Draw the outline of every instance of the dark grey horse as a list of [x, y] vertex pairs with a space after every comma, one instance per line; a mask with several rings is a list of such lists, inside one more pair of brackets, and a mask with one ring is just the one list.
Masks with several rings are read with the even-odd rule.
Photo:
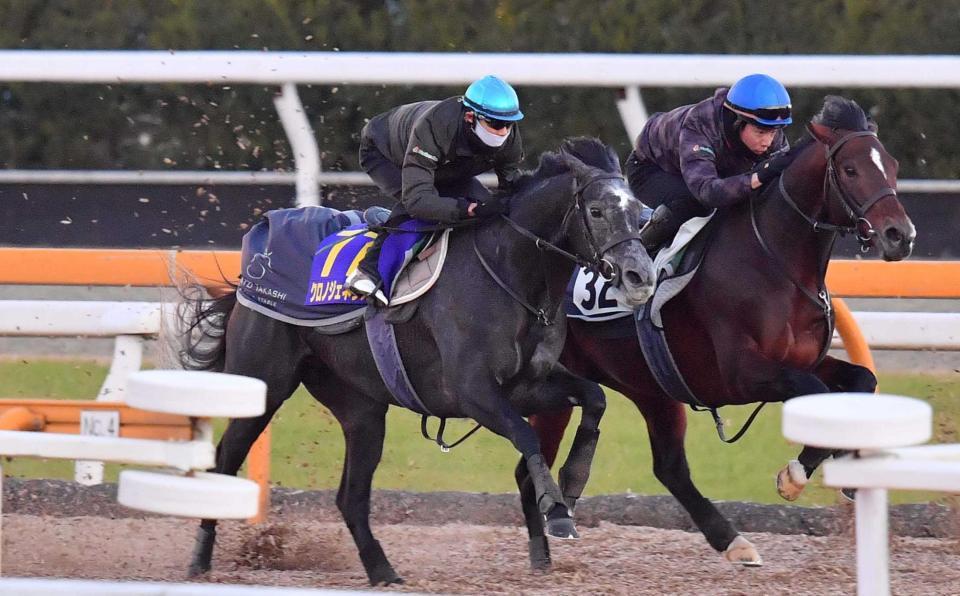
[[[410, 319], [393, 327], [410, 380], [428, 410], [438, 417], [469, 418], [512, 442], [526, 463], [539, 515], [545, 516], [547, 533], [559, 537], [576, 537], [570, 506], [580, 496], [589, 473], [606, 399], [599, 386], [573, 375], [558, 364], [566, 330], [561, 304], [574, 259], [590, 264], [617, 278], [628, 298], [638, 305], [650, 297], [653, 281], [652, 263], [637, 238], [641, 207], [623, 182], [615, 153], [594, 138], [567, 140], [559, 153], [545, 153], [535, 171], [524, 176], [510, 192], [510, 219], [497, 219], [452, 233], [445, 268], [435, 287], [420, 299], [417, 310]], [[260, 418], [231, 420], [218, 446], [216, 472], [235, 475], [253, 443], [277, 410], [301, 383], [338, 418], [345, 436], [346, 459], [336, 502], [354, 539], [371, 584], [401, 582], [369, 528], [371, 480], [381, 458], [387, 408], [399, 403], [381, 380], [363, 328], [332, 337], [270, 318], [237, 303], [234, 292], [212, 302], [190, 301], [185, 323], [214, 339], [212, 351], [187, 340], [182, 359], [188, 367], [246, 375], [264, 380], [268, 387], [266, 412]], [[551, 477], [535, 432], [523, 417], [569, 407], [572, 403], [583, 408], [582, 420], [558, 484]], [[210, 569], [216, 520], [202, 520], [190, 570], [194, 575]], [[538, 535], [531, 534], [531, 552], [548, 552], [541, 518]], [[603, 156], [590, 161], [611, 164], [607, 169], [588, 166], [570, 154]]]

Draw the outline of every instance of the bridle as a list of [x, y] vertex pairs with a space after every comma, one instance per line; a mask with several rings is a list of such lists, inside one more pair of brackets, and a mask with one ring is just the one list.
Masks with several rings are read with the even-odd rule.
[[[897, 196], [896, 190], [888, 186], [881, 188], [861, 204], [855, 202], [838, 182], [835, 164], [835, 158], [839, 150], [851, 139], [867, 136], [877, 137], [876, 133], [871, 131], [858, 131], [846, 134], [831, 146], [825, 147], [827, 167], [823, 190], [826, 203], [829, 204], [831, 193], [839, 197], [852, 225], [837, 225], [815, 219], [802, 211], [786, 190], [784, 183], [785, 176], [781, 174], [778, 185], [779, 192], [790, 207], [812, 226], [814, 232], [828, 232], [834, 236], [855, 233], [862, 252], [868, 250], [870, 241], [877, 233], [866, 218], [866, 213], [880, 200], [888, 196]], [[750, 215], [754, 234], [764, 252], [775, 262], [786, 277], [807, 299], [822, 310], [827, 326], [826, 341], [818, 358], [817, 363], [823, 360], [829, 349], [834, 329], [835, 320], [829, 292], [824, 283], [826, 271], [826, 261], [823, 265], [823, 271], [819, 272], [816, 293], [789, 275], [789, 269], [781, 257], [771, 250], [761, 234], [757, 221], [753, 195], [750, 196]], [[862, 235], [859, 231], [859, 224], [865, 221], [869, 229]], [[827, 249], [828, 255], [834, 243], [831, 239]]]
[[[781, 194], [791, 208], [807, 221], [816, 232], [823, 231], [844, 235], [851, 233], [856, 235], [861, 252], [868, 252], [871, 240], [878, 234], [866, 217], [866, 213], [879, 201], [888, 196], [897, 197], [897, 191], [889, 186], [882, 187], [861, 204], [854, 201], [839, 183], [835, 162], [835, 157], [842, 146], [852, 139], [867, 136], [878, 138], [874, 131], [858, 131], [846, 134], [831, 146], [825, 147], [827, 168], [824, 184], [824, 196], [828, 204], [832, 195], [839, 197], [846, 213], [852, 222], [852, 225], [838, 225], [817, 220], [800, 210], [785, 188], [783, 175], [780, 176], [778, 187]], [[866, 231], [860, 232], [861, 222], [866, 225]]]
[[[566, 230], [575, 212], [579, 213], [582, 233], [592, 254], [588, 259], [567, 251], [533, 233], [505, 215], [500, 215], [514, 230], [533, 241], [538, 249], [554, 252], [583, 268], [594, 270], [614, 285], [619, 285], [621, 272], [619, 268], [604, 257], [611, 249], [625, 242], [640, 239], [639, 232], [626, 231], [615, 235], [603, 245], [599, 245], [590, 227], [587, 214], [583, 204], [583, 194], [590, 185], [602, 180], [624, 180], [621, 174], [601, 173], [578, 185], [574, 192], [574, 200], [562, 217], [560, 229]], [[545, 325], [553, 325], [553, 319], [542, 309], [533, 307], [499, 277], [481, 254], [477, 242], [476, 228], [474, 231], [474, 249], [484, 269], [512, 298], [537, 317], [539, 321]]]

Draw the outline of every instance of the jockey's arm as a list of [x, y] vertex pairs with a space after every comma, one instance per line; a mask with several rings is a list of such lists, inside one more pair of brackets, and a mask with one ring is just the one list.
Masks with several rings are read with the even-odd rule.
[[449, 149], [453, 139], [447, 140], [444, 147], [444, 140], [435, 138], [429, 126], [422, 120], [414, 130], [409, 141], [401, 170], [402, 188], [401, 202], [408, 213], [415, 218], [450, 223], [458, 221], [467, 216], [466, 210], [453, 198], [440, 196], [435, 183], [435, 175], [440, 162]]
[[756, 175], [750, 173], [721, 178], [717, 169], [717, 151], [723, 148], [713, 147], [713, 142], [696, 128], [684, 126], [680, 134], [680, 163], [682, 176], [691, 192], [700, 203], [709, 208], [726, 207], [737, 203], [746, 198], [753, 187], [752, 178]]

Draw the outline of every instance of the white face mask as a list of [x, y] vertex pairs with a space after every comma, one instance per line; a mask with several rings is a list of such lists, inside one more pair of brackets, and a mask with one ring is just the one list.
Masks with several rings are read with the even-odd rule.
[[477, 120], [474, 125], [474, 130], [479, 139], [486, 145], [490, 147], [498, 147], [502, 146], [510, 135], [509, 133], [503, 136], [495, 134], [489, 131]]

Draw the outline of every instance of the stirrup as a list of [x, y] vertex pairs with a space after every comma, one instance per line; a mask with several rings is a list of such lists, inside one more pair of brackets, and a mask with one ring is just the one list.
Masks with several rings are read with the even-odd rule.
[[389, 301], [379, 285], [365, 273], [358, 269], [346, 279], [345, 286], [351, 291], [361, 296], [372, 297], [382, 306], [389, 306]]

